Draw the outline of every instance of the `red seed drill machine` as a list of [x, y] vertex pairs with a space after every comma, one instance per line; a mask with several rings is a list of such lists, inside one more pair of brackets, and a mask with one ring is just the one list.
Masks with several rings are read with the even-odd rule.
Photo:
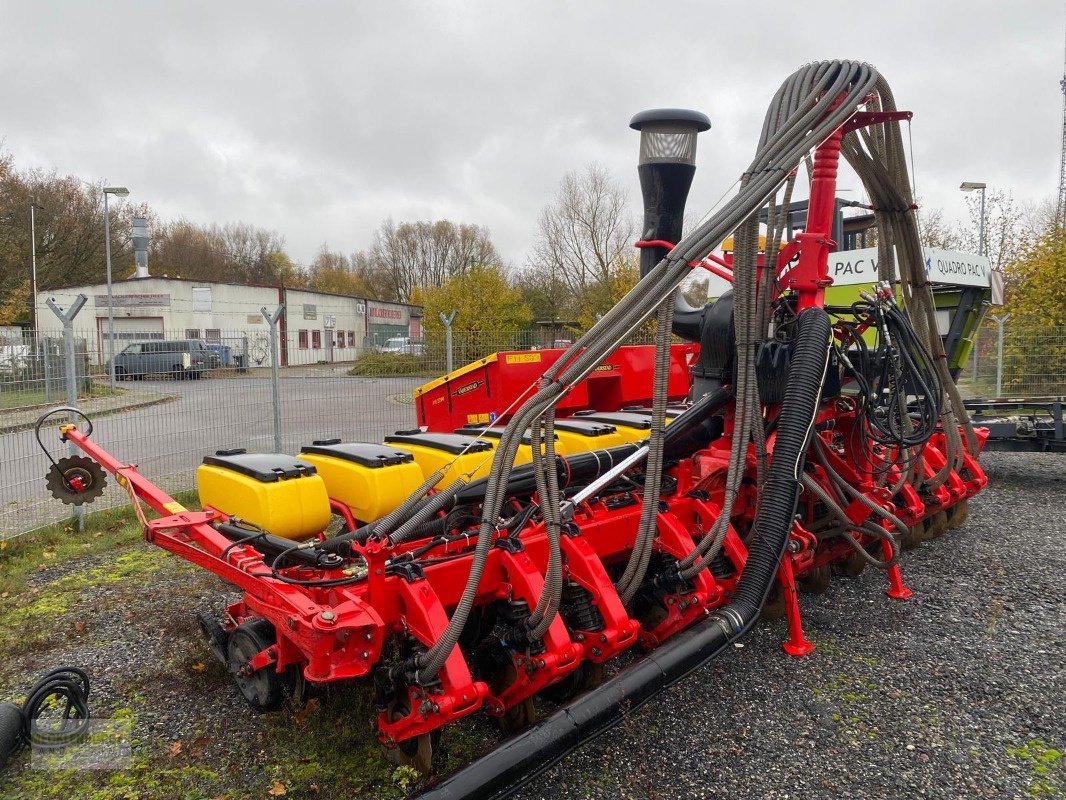
[[[61, 436], [85, 454], [53, 461], [48, 483], [58, 498], [80, 505], [98, 495], [108, 472], [129, 492], [149, 541], [218, 575], [244, 592], [220, 621], [203, 616], [201, 627], [253, 708], [274, 709], [292, 684], [367, 679], [377, 696], [377, 735], [392, 761], [427, 770], [441, 729], [469, 714], [487, 713], [516, 735], [474, 763], [428, 787], [426, 798], [484, 798], [504, 795], [727, 648], [764, 615], [787, 614], [789, 655], [807, 654], [796, 589], [824, 590], [833, 574], [856, 574], [869, 565], [884, 571], [889, 598], [908, 598], [899, 567], [900, 552], [963, 522], [969, 498], [988, 482], [977, 461], [985, 431], [972, 429], [953, 383], [924, 266], [899, 122], [911, 116], [897, 110], [889, 86], [873, 67], [849, 60], [804, 65], [780, 86], [767, 113], [757, 151], [732, 200], [682, 236], [683, 208], [693, 176], [697, 133], [710, 127], [703, 114], [678, 110], [644, 111], [631, 122], [640, 132], [639, 174], [645, 206], [638, 285], [567, 349], [497, 353], [416, 390], [419, 428], [386, 437], [383, 444], [315, 441], [296, 455], [228, 451], [205, 457], [197, 477], [203, 511], [187, 511], [137, 470], [93, 443], [91, 426], [60, 425]], [[879, 277], [843, 306], [826, 303], [828, 254], [834, 249], [836, 173], [842, 155], [862, 180], [880, 233]], [[695, 269], [707, 269], [733, 285], [712, 303], [689, 305], [678, 286]], [[805, 226], [793, 236], [783, 221], [801, 179], [809, 196]], [[652, 315], [658, 324], [654, 346], [619, 346]], [[627, 650], [642, 654], [605, 681], [605, 665]], [[534, 700], [557, 710], [535, 723]], [[713, 254], [729, 235], [734, 239], [726, 257]], [[334, 516], [344, 520], [340, 533], [325, 534]]]

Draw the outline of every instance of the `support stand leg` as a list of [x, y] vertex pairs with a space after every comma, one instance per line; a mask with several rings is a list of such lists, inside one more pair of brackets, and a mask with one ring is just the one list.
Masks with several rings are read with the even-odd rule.
[[[913, 591], [906, 587], [903, 583], [898, 563], [888, 569], [889, 588], [884, 593], [889, 597], [896, 600], [905, 600], [913, 597]], [[892, 545], [887, 540], [882, 540], [881, 545], [883, 558], [887, 559], [891, 557], [893, 553]]]
[[789, 630], [789, 640], [782, 645], [783, 650], [789, 655], [795, 657], [805, 656], [814, 650], [814, 646], [805, 639], [802, 624], [795, 581], [791, 561], [787, 553], [781, 563], [778, 576], [785, 605], [785, 609]]

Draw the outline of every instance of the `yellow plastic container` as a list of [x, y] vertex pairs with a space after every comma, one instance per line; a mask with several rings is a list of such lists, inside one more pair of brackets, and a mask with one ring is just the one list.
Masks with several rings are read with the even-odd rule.
[[[489, 441], [494, 450], [498, 445], [503, 432], [503, 427], [491, 427], [480, 425], [471, 425], [456, 429], [454, 433], [469, 437], [476, 437], [481, 436], [483, 441]], [[531, 433], [527, 430], [523, 436], [522, 441], [517, 450], [514, 462], [515, 466], [526, 464], [532, 461]], [[555, 436], [555, 451], [557, 455], [566, 455], [565, 449], [559, 441], [559, 437]]]
[[385, 437], [385, 443], [410, 452], [426, 477], [438, 469], [444, 470], [444, 477], [435, 485], [441, 489], [460, 478], [470, 481], [487, 476], [490, 470], [492, 461], [492, 445], [484, 440], [474, 441], [469, 437], [456, 434], [442, 433], [426, 433], [417, 431], [401, 431]]
[[592, 450], [609, 448], [622, 445], [627, 443], [627, 439], [620, 435], [613, 425], [570, 417], [556, 420], [554, 428], [560, 442], [566, 453], [571, 455]]
[[422, 471], [411, 453], [393, 447], [367, 443], [343, 443], [332, 441], [318, 442], [302, 449], [298, 457], [314, 466], [325, 484], [329, 497], [342, 503], [350, 509], [354, 518], [361, 522], [370, 522], [392, 511], [425, 480]]
[[207, 456], [197, 470], [197, 487], [201, 503], [228, 515], [240, 517], [277, 536], [297, 540], [305, 539], [322, 531], [330, 523], [331, 513], [325, 484], [312, 465], [284, 454], [251, 454], [239, 450], [220, 452], [213, 456]]

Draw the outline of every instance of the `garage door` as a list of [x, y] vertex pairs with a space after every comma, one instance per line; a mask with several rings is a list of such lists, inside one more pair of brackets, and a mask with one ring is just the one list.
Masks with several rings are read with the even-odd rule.
[[[163, 317], [140, 317], [136, 318], [123, 316], [114, 318], [114, 351], [119, 352], [131, 341], [155, 339], [164, 339]], [[102, 364], [106, 362], [109, 353], [108, 342], [108, 321], [106, 317], [97, 319], [99, 349], [98, 363]]]

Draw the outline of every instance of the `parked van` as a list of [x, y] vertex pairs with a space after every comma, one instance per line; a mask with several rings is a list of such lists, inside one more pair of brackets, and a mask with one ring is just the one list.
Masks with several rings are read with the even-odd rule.
[[[212, 352], [205, 341], [194, 339], [177, 340], [149, 340], [133, 342], [115, 355], [115, 376], [117, 380], [142, 378], [149, 374], [167, 374], [176, 380], [201, 377], [207, 370], [218, 366], [218, 355]], [[110, 372], [110, 360], [107, 365]]]
[[394, 337], [387, 340], [383, 346], [378, 350], [382, 353], [391, 354], [402, 354], [420, 356], [424, 355], [424, 346], [423, 342], [417, 341], [413, 341], [408, 337]]

